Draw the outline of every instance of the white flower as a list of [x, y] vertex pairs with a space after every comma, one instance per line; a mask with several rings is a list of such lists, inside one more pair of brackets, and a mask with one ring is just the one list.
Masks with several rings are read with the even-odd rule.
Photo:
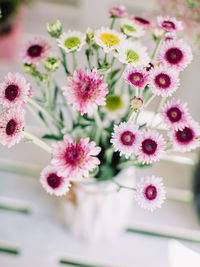
[[78, 31], [68, 31], [67, 33], [63, 33], [59, 39], [57, 41], [58, 46], [62, 48], [66, 53], [69, 53], [75, 51], [80, 51], [82, 47], [85, 43], [86, 35]]
[[144, 30], [139, 24], [132, 20], [125, 18], [126, 19], [121, 19], [121, 28], [122, 32], [128, 36], [134, 37], [138, 38], [144, 35], [145, 31]]
[[101, 29], [95, 31], [94, 36], [95, 42], [104, 49], [105, 52], [107, 53], [118, 47], [121, 43], [121, 42], [125, 40], [125, 36], [122, 34], [117, 32], [117, 31], [102, 27]]
[[150, 59], [146, 51], [148, 49], [139, 43], [128, 40], [124, 40], [117, 49], [118, 53], [117, 58], [118, 56], [119, 61], [126, 64], [141, 65], [146, 66], [150, 61]]

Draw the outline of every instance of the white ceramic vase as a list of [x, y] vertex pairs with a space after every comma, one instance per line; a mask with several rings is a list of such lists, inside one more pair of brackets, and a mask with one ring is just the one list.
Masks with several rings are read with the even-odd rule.
[[[96, 182], [85, 182], [74, 184], [68, 198], [62, 199], [60, 203], [62, 219], [69, 230], [77, 237], [89, 241], [109, 240], [113, 237], [125, 227], [131, 210], [134, 193], [132, 190], [123, 189], [117, 190], [119, 187], [114, 183], [110, 181]], [[114, 178], [117, 183], [124, 186], [133, 187], [136, 180], [135, 167], [130, 167], [123, 170]]]

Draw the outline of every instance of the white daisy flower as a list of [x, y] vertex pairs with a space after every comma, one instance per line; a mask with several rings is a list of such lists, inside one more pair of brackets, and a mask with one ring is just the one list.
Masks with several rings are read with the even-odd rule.
[[134, 42], [129, 40], [126, 40], [122, 42], [117, 49], [118, 53], [117, 58], [118, 56], [119, 61], [126, 64], [140, 65], [145, 66], [150, 62], [150, 59], [146, 51], [148, 49], [142, 45], [138, 42]]
[[145, 32], [143, 28], [139, 24], [134, 21], [127, 18], [123, 18], [125, 19], [121, 19], [121, 28], [122, 32], [128, 36], [129, 36], [133, 37], [138, 38], [144, 35]]
[[82, 47], [85, 43], [86, 35], [78, 31], [68, 31], [67, 33], [63, 33], [59, 39], [57, 39], [57, 43], [59, 47], [60, 47], [67, 53], [69, 53], [75, 51], [80, 51]]
[[107, 53], [118, 47], [121, 43], [121, 42], [125, 40], [125, 36], [122, 34], [114, 30], [112, 30], [108, 28], [103, 27], [100, 29], [95, 31], [94, 36], [95, 41], [99, 46], [103, 48], [106, 53]]

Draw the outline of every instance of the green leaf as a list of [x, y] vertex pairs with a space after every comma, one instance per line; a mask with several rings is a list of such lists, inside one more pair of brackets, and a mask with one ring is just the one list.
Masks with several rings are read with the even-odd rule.
[[63, 139], [63, 136], [58, 136], [51, 134], [47, 134], [41, 137], [45, 139], [55, 140], [59, 141]]
[[59, 115], [60, 121], [63, 122], [64, 120], [64, 118], [62, 110], [60, 110]]

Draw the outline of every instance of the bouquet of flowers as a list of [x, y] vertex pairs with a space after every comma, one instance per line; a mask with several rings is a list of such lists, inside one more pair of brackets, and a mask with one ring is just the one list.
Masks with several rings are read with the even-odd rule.
[[[124, 168], [131, 166], [149, 166], [163, 158], [166, 153], [173, 151], [187, 152], [199, 147], [200, 127], [198, 123], [194, 121], [189, 113], [186, 103], [171, 97], [177, 90], [180, 82], [179, 75], [193, 59], [190, 46], [176, 35], [183, 29], [181, 21], [170, 17], [158, 17], [156, 26], [151, 22], [139, 17], [128, 15], [124, 6], [112, 6], [109, 11], [111, 22], [110, 27], [103, 27], [97, 30], [88, 29], [86, 33], [74, 31], [63, 32], [61, 22], [47, 23], [47, 31], [55, 40], [60, 51], [59, 57], [52, 53], [50, 45], [44, 40], [36, 38], [26, 44], [22, 51], [23, 67], [24, 71], [34, 79], [38, 86], [38, 91], [33, 93], [30, 83], [19, 73], [8, 73], [0, 85], [0, 105], [2, 109], [0, 116], [0, 143], [10, 148], [24, 138], [29, 140], [51, 154], [51, 160], [48, 166], [42, 170], [40, 180], [41, 184], [48, 193], [60, 196], [67, 194], [72, 184], [89, 178], [98, 181], [107, 180], [116, 183], [113, 177]], [[135, 188], [129, 188], [134, 191], [135, 198], [141, 207], [152, 211], [163, 203], [166, 193], [161, 177], [149, 176], [140, 179]], [[27, 131], [25, 124], [25, 107], [38, 119], [46, 132], [43, 136], [39, 137]], [[151, 57], [141, 40], [145, 33], [150, 34], [155, 46]], [[66, 81], [61, 87], [55, 74], [56, 70], [62, 68]], [[78, 67], [80, 51], [85, 51], [87, 65], [82, 68]], [[155, 98], [158, 98], [150, 120], [146, 109]], [[69, 57], [72, 57], [73, 63], [69, 66]], [[124, 187], [117, 183], [119, 189]], [[161, 133], [160, 128], [166, 131]]]

